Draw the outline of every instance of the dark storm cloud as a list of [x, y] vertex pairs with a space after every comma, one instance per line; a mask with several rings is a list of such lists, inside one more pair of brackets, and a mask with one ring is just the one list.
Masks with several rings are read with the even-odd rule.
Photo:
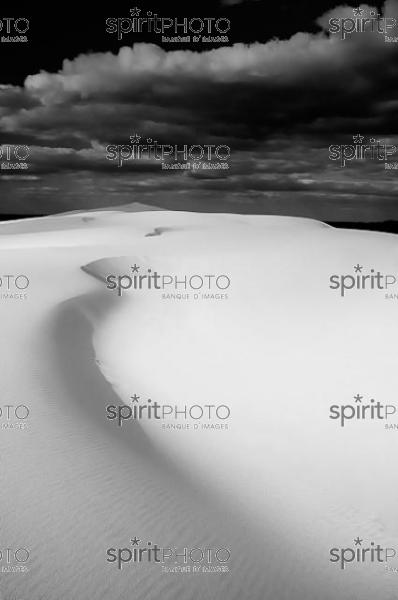
[[33, 98], [26, 89], [8, 85], [0, 85], [0, 117], [8, 114], [12, 114], [19, 110], [31, 108], [39, 104], [39, 101]]
[[[396, 127], [397, 104], [398, 44], [389, 44], [377, 33], [358, 33], [344, 40], [335, 35], [298, 33], [287, 41], [274, 40], [265, 44], [255, 43], [249, 46], [241, 44], [200, 53], [184, 50], [169, 52], [151, 44], [138, 44], [132, 48], [122, 47], [118, 54], [104, 53], [82, 55], [71, 61], [65, 61], [62, 71], [55, 74], [45, 72], [27, 77], [24, 89], [0, 89], [0, 107], [9, 106], [11, 93], [30, 103], [32, 107], [19, 106], [15, 99], [15, 110], [1, 119], [2, 130], [13, 134], [23, 131], [25, 135], [48, 145], [88, 148], [93, 140], [110, 143], [111, 137], [128, 139], [129, 132], [139, 129], [152, 137], [165, 138], [164, 143], [178, 142], [198, 143], [198, 131], [210, 141], [228, 140], [238, 147], [259, 143], [271, 134], [290, 127], [295, 131], [315, 133], [340, 130], [348, 132], [361, 125], [363, 132], [386, 131], [386, 125]], [[329, 18], [347, 14], [345, 9], [336, 9], [318, 21], [326, 28]], [[389, 12], [395, 4], [398, 13], [398, 2], [389, 2]]]
[[[86, 172], [109, 174], [120, 194], [126, 182], [152, 193], [164, 189], [165, 181], [181, 193], [213, 190], [227, 194], [296, 193], [359, 196], [373, 193], [375, 197], [386, 198], [398, 191], [391, 173], [384, 173], [381, 165], [370, 162], [339, 168], [329, 160], [328, 147], [332, 144], [350, 143], [354, 134], [398, 138], [398, 43], [386, 43], [380, 33], [355, 33], [344, 39], [327, 33], [330, 18], [352, 18], [352, 8], [339, 7], [320, 17], [317, 24], [324, 29], [317, 34], [298, 33], [287, 40], [274, 39], [266, 43], [236, 44], [199, 53], [188, 50], [166, 51], [152, 44], [138, 44], [120, 49], [118, 53], [93, 53], [66, 60], [58, 73], [41, 72], [27, 77], [24, 87], [0, 86], [0, 129], [4, 143], [24, 143], [31, 146], [31, 172], [40, 174]], [[128, 144], [133, 133], [167, 144], [225, 144], [231, 146], [231, 163], [228, 172], [181, 173], [168, 178], [154, 161], [129, 163], [120, 170], [105, 158], [107, 144]], [[398, 17], [398, 0], [388, 0], [384, 14]], [[144, 173], [148, 177], [146, 186], [142, 179]]]

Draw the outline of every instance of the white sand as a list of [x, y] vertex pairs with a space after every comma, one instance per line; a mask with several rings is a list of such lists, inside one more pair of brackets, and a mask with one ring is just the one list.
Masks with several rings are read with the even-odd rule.
[[[395, 342], [398, 331], [396, 300], [385, 300], [383, 291], [350, 292], [344, 300], [327, 286], [331, 273], [351, 273], [356, 263], [387, 273], [398, 273], [397, 239], [393, 235], [337, 230], [312, 220], [279, 217], [157, 212], [95, 212], [0, 224], [1, 273], [25, 273], [31, 281], [27, 301], [0, 300], [2, 339], [2, 404], [27, 404], [31, 410], [27, 431], [0, 431], [1, 473], [1, 539], [3, 548], [30, 548], [29, 573], [1, 575], [0, 586], [4, 599], [65, 600], [214, 600], [392, 600], [398, 574], [384, 574], [384, 565], [351, 565], [344, 572], [328, 561], [330, 547], [350, 547], [357, 536], [385, 546], [398, 547], [394, 453], [397, 432], [383, 430], [383, 422], [351, 422], [343, 429], [328, 418], [330, 404], [350, 404], [356, 392], [398, 406], [394, 396], [396, 373]], [[107, 547], [126, 547], [134, 536], [166, 546], [229, 547], [232, 554], [230, 574], [162, 574], [159, 565], [128, 565], [120, 572], [106, 561]], [[163, 273], [225, 273], [232, 279], [227, 300], [162, 300], [160, 291], [133, 291], [120, 298], [101, 281], [110, 273], [127, 273], [133, 264]], [[122, 428], [106, 418], [106, 406], [129, 402], [134, 393], [166, 405], [227, 404], [232, 408], [228, 431], [165, 431], [155, 419], [125, 423]]]

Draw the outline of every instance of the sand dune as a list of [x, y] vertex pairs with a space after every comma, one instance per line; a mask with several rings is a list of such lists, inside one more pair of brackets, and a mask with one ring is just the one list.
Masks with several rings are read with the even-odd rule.
[[[398, 546], [393, 455], [396, 433], [373, 421], [352, 422], [344, 429], [329, 419], [329, 405], [349, 403], [356, 392], [394, 405], [391, 393], [395, 380], [396, 301], [385, 300], [382, 290], [352, 290], [343, 298], [328, 286], [331, 273], [351, 273], [356, 263], [387, 273], [398, 273], [397, 240], [392, 235], [336, 230], [313, 220], [275, 217], [161, 212], [100, 211], [0, 225], [0, 253], [4, 274], [25, 274], [30, 282], [26, 300], [1, 299], [3, 405], [26, 404], [31, 409], [26, 430], [2, 429], [0, 439], [2, 462], [1, 537], [4, 548], [29, 548], [28, 573], [1, 573], [0, 588], [5, 600], [23, 599], [206, 600], [353, 600], [393, 599], [396, 579], [382, 564], [353, 564], [343, 571], [329, 561], [329, 548], [351, 547], [356, 536], [390, 547]], [[107, 560], [107, 548], [130, 548], [133, 537], [167, 548], [229, 548], [228, 573], [163, 573], [159, 564], [128, 564], [121, 570]], [[106, 277], [149, 273], [179, 277], [211, 274], [228, 276], [231, 285], [225, 290], [189, 290], [189, 299], [166, 297], [186, 293], [176, 289], [124, 289], [122, 295], [106, 287]], [[122, 427], [107, 418], [107, 407], [132, 407], [131, 396], [183, 410], [185, 406], [222, 405], [230, 408], [229, 419], [126, 419]], [[167, 429], [167, 425], [190, 425], [190, 429]]]

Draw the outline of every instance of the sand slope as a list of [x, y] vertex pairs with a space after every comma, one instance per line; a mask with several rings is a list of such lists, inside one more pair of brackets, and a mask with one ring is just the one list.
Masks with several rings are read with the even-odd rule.
[[[358, 392], [390, 402], [395, 379], [396, 304], [378, 293], [354, 292], [343, 300], [327, 287], [330, 273], [349, 273], [357, 262], [384, 272], [398, 273], [396, 237], [366, 232], [340, 231], [307, 219], [159, 212], [111, 212], [33, 220], [0, 226], [0, 257], [6, 273], [27, 273], [31, 282], [27, 301], [1, 300], [3, 405], [24, 402], [32, 411], [26, 431], [1, 430], [1, 538], [5, 547], [25, 547], [30, 549], [29, 573], [0, 575], [3, 598], [149, 600], [153, 599], [344, 600], [352, 598], [390, 600], [395, 592], [395, 578], [379, 565], [354, 565], [343, 572], [329, 562], [329, 547], [352, 546], [355, 536], [398, 547], [398, 527], [395, 504], [396, 478], [392, 463], [396, 431], [387, 432], [378, 423], [352, 423], [343, 430], [327, 418], [330, 404], [345, 404]], [[120, 572], [106, 561], [106, 548], [127, 546], [134, 536], [166, 546], [230, 547], [232, 555], [229, 574], [162, 574], [158, 565], [128, 565]], [[106, 419], [106, 405], [128, 403], [133, 394], [178, 406], [214, 401], [232, 407], [228, 431], [165, 431], [154, 421], [129, 422], [120, 428]], [[164, 273], [227, 273], [232, 281], [227, 300], [162, 300], [160, 292], [130, 292], [119, 298], [102, 281], [110, 273], [125, 273], [135, 264]]]

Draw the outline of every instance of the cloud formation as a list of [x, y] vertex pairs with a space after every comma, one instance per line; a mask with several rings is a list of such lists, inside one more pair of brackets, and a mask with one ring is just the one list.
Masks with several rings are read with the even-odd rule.
[[[0, 128], [2, 140], [9, 144], [23, 143], [31, 146], [31, 173], [41, 174], [84, 172], [113, 177], [115, 186], [121, 190], [128, 176], [131, 187], [136, 176], [140, 188], [163, 189], [166, 176], [155, 162], [132, 162], [118, 172], [105, 158], [107, 144], [128, 144], [129, 136], [136, 133], [164, 144], [225, 144], [231, 147], [231, 164], [228, 172], [174, 174], [168, 178], [178, 191], [197, 192], [211, 190], [228, 194], [253, 194], [292, 193], [362, 196], [370, 191], [381, 201], [398, 190], [392, 173], [384, 173], [381, 165], [370, 162], [351, 164], [343, 171], [328, 159], [328, 146], [349, 143], [355, 134], [392, 140], [398, 138], [398, 43], [388, 43], [377, 31], [353, 32], [343, 40], [339, 34], [328, 34], [329, 19], [353, 19], [353, 10], [343, 5], [318, 18], [321, 30], [315, 34], [299, 32], [287, 40], [272, 40], [266, 43], [238, 44], [202, 52], [188, 50], [166, 51], [155, 45], [142, 43], [120, 49], [118, 53], [90, 53], [65, 61], [59, 73], [42, 72], [28, 76], [23, 87], [0, 86]], [[387, 0], [383, 16], [398, 16], [398, 0]], [[373, 9], [367, 5], [360, 5], [366, 15]], [[142, 173], [148, 176], [148, 186], [143, 185]]]

